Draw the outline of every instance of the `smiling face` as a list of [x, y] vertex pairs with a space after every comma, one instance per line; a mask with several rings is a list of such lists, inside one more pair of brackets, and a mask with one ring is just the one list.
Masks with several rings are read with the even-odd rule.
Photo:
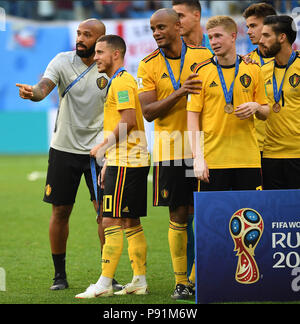
[[109, 73], [113, 66], [113, 49], [104, 41], [99, 41], [101, 42], [97, 42], [95, 50], [95, 55], [94, 59], [96, 62], [99, 74], [100, 73]]
[[159, 48], [169, 48], [173, 42], [175, 40], [179, 37], [180, 33], [180, 23], [178, 19], [178, 21], [172, 16], [166, 14], [166, 13], [162, 12], [158, 12], [152, 16], [150, 20], [150, 27], [153, 33], [153, 36]]

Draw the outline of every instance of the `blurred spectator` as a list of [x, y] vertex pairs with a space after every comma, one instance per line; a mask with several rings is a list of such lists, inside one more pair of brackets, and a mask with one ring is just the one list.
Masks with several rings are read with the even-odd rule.
[[[81, 20], [92, 17], [101, 19], [132, 18], [139, 18], [150, 17], [153, 12], [161, 8], [168, 8], [172, 7], [172, 0], [134, 0], [130, 1], [88, 0], [81, 1], [75, 0], [32, 1], [16, 0], [6, 1], [0, 0], [0, 7], [4, 8], [5, 12], [9, 15], [32, 19], [49, 20], [55, 19], [64, 20]], [[245, 8], [254, 2], [265, 2], [271, 4], [279, 13], [288, 14], [296, 7], [300, 7], [300, 0], [268, 0], [256, 1], [244, 0], [240, 1], [234, 0], [229, 1], [207, 0], [202, 0], [202, 16], [211, 16], [219, 14], [224, 15], [241, 15]]]
[[95, 1], [91, 0], [86, 0], [84, 1], [74, 1], [74, 15], [76, 20], [81, 21], [82, 21], [88, 18], [96, 18], [95, 15]]
[[146, 3], [146, 7], [148, 11], [150, 11], [154, 12], [159, 9], [163, 7], [163, 5], [162, 1], [156, 0], [147, 0]]
[[97, 1], [96, 8], [99, 12], [101, 16], [101, 18], [106, 19], [110, 19], [115, 18], [114, 11], [114, 6], [113, 1], [101, 0], [99, 1]]
[[210, 1], [210, 5], [211, 11], [212, 16], [219, 15], [229, 15], [229, 4], [233, 1]]
[[0, 7], [4, 9], [6, 13], [9, 13], [10, 11], [10, 5], [9, 1], [0, 1]]
[[45, 20], [53, 20], [55, 16], [55, 10], [53, 1], [38, 1], [37, 8], [37, 13], [38, 19]]
[[157, 1], [145, 0], [143, 1], [132, 1], [132, 4], [131, 9], [129, 15], [130, 18], [144, 18], [149, 17], [157, 10], [163, 7], [163, 5], [162, 1]]
[[164, 8], [172, 8], [172, 1], [168, 0], [162, 0], [160, 1], [161, 3], [161, 7]]
[[300, 4], [299, 1], [291, 0], [288, 1], [284, 0], [277, 0], [273, 1], [270, 1], [273, 6], [275, 6], [275, 7], [277, 11], [283, 14], [291, 12], [293, 8], [298, 7], [299, 7]]
[[148, 1], [144, 0], [144, 1], [137, 0], [139, 1], [132, 1], [132, 6], [131, 10], [136, 12], [138, 13], [142, 13], [147, 9], [147, 5], [146, 5]]
[[132, 5], [132, 1], [113, 1], [113, 5], [114, 13], [115, 13], [117, 18], [128, 18], [129, 16], [129, 11]]
[[265, 2], [271, 5], [275, 8], [277, 12], [282, 14], [291, 13], [291, 11], [295, 8], [300, 6], [300, 1], [296, 0], [267, 0], [263, 1], [254, 1], [257, 2]]
[[31, 18], [35, 19], [36, 17], [36, 13], [37, 1], [26, 1], [22, 0], [22, 1], [17, 0], [13, 0], [11, 1], [7, 1], [9, 4], [9, 14], [24, 18]]
[[56, 15], [56, 19], [63, 20], [72, 20], [75, 18], [73, 8], [74, 10], [74, 5], [72, 0], [55, 0]]

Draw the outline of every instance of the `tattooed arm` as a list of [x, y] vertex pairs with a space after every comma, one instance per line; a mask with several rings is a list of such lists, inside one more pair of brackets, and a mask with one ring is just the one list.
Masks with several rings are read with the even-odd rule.
[[17, 83], [16, 86], [19, 87], [19, 96], [24, 99], [29, 99], [36, 102], [43, 100], [55, 87], [55, 85], [50, 79], [46, 78], [42, 78], [39, 82], [39, 83], [34, 86], [23, 84], [21, 84]]

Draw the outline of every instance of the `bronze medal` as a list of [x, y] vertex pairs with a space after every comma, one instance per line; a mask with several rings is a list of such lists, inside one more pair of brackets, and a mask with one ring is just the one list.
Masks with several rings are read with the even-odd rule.
[[225, 113], [230, 114], [232, 114], [234, 112], [234, 108], [232, 104], [226, 104], [224, 108], [225, 112]]
[[273, 110], [275, 113], [279, 113], [281, 109], [281, 105], [279, 103], [275, 103], [273, 106]]

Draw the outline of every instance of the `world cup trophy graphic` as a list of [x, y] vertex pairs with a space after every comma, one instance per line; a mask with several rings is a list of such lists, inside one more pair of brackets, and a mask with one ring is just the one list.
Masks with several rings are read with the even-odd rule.
[[256, 262], [254, 258], [254, 252], [260, 240], [264, 230], [264, 223], [260, 214], [256, 211], [250, 208], [242, 208], [235, 212], [231, 218], [230, 223], [230, 233], [234, 241], [235, 245], [234, 251], [237, 251], [237, 255], [239, 258], [235, 277], [237, 282], [243, 284], [253, 284], [259, 280], [259, 270]]

